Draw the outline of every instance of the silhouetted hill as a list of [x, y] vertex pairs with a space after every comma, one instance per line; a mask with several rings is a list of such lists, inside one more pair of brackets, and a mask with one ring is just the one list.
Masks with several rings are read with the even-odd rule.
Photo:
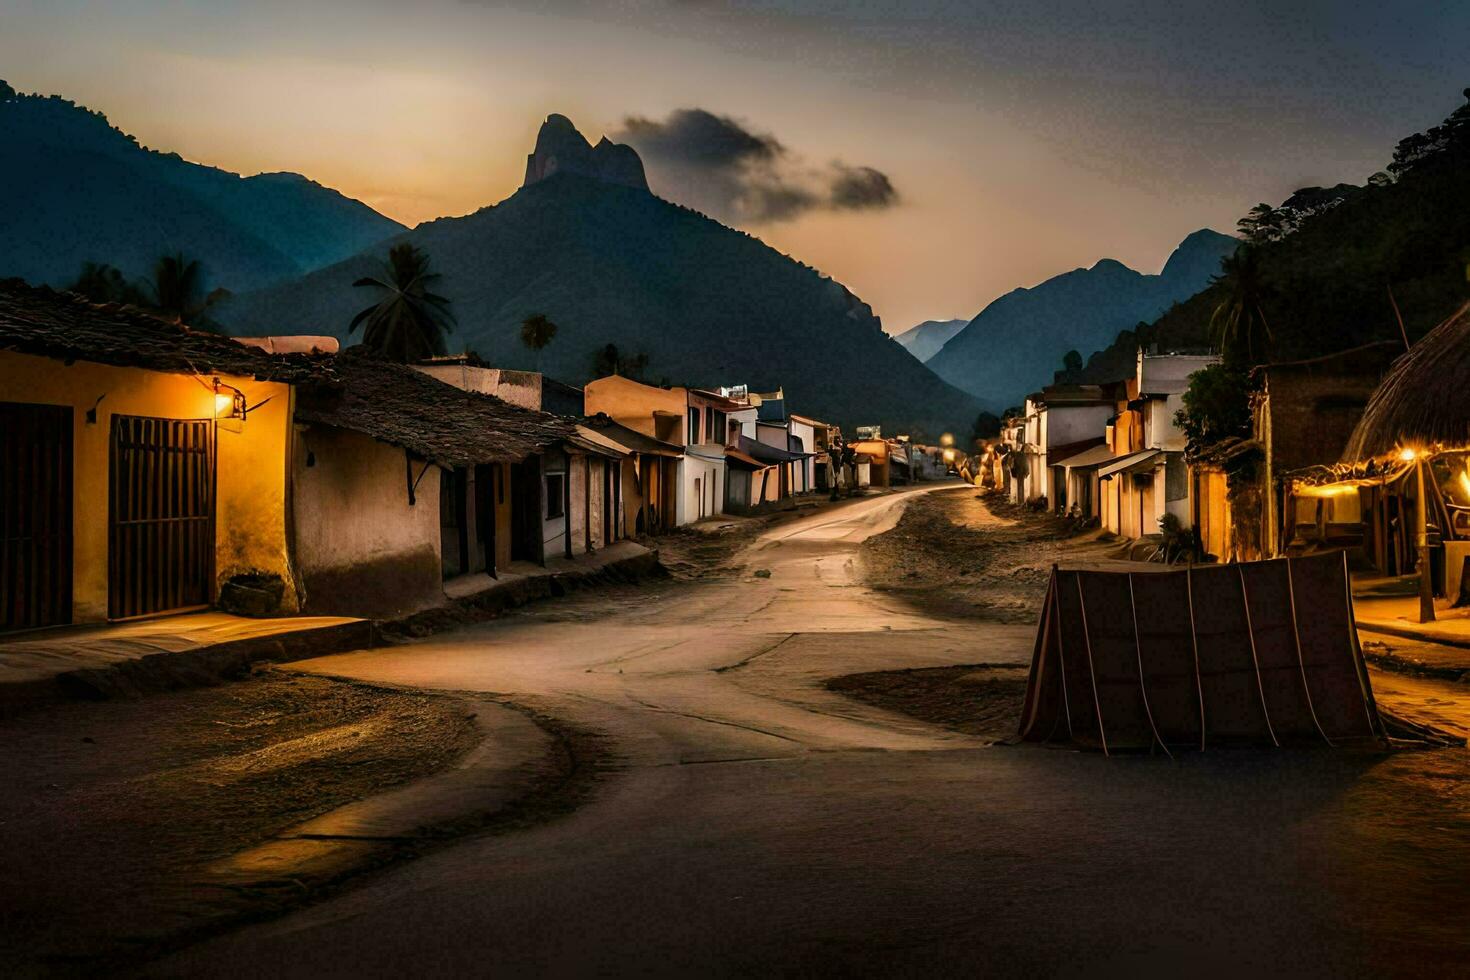
[[[530, 183], [503, 202], [464, 217], [439, 219], [396, 238], [424, 248], [442, 277], [435, 290], [450, 298], [459, 326], [449, 339], [451, 349], [472, 348], [493, 364], [533, 369], [537, 359], [519, 341], [519, 323], [530, 314], [545, 313], [560, 329], [540, 358], [540, 369], [570, 383], [591, 378], [594, 353], [611, 342], [626, 354], [647, 353], [646, 380], [698, 385], [749, 384], [758, 391], [784, 386], [789, 404], [803, 413], [847, 426], [877, 423], [889, 431], [966, 431], [980, 407], [974, 399], [942, 382], [885, 333], [870, 308], [841, 285], [749, 236], [634, 187], [563, 169]], [[370, 292], [350, 286], [360, 276], [379, 273], [389, 244], [290, 282], [234, 298], [215, 314], [234, 332], [329, 333], [342, 337], [354, 313], [374, 300]]]
[[276, 282], [341, 259], [402, 230], [403, 226], [359, 202], [293, 173], [270, 173], [248, 177], [183, 160], [176, 154], [149, 150], [110, 124], [105, 116], [55, 96], [16, 95], [0, 100], [0, 276], [60, 286], [72, 281], [86, 260], [112, 264], [131, 278], [148, 274], [160, 254], [180, 252], [202, 263], [209, 285], [241, 290]]
[[1018, 403], [1027, 393], [1050, 381], [1067, 351], [1075, 349], [1084, 355], [1108, 344], [1123, 329], [1154, 318], [1174, 304], [1197, 293], [1219, 269], [1220, 260], [1237, 246], [1237, 239], [1206, 229], [1192, 233], [1177, 247], [1159, 275], [1145, 275], [1107, 258], [1088, 269], [1078, 269], [1049, 279], [1034, 287], [1015, 290], [993, 301], [926, 363], [941, 377], [981, 398], [996, 411]]
[[926, 321], [894, 337], [896, 341], [905, 347], [915, 357], [922, 362], [926, 362], [934, 356], [947, 341], [960, 331], [969, 321], [958, 319], [943, 321]]
[[[1465, 92], [1466, 102], [1440, 126], [1401, 140], [1386, 171], [1371, 176], [1365, 184], [1300, 189], [1279, 206], [1258, 205], [1240, 224], [1259, 254], [1263, 294], [1261, 306], [1274, 338], [1269, 356], [1276, 361], [1308, 358], [1400, 336], [1398, 315], [1411, 342], [1456, 311], [1470, 296], [1470, 92]], [[1125, 331], [1089, 361], [1085, 374], [1090, 381], [1109, 380], [1123, 361], [1131, 362], [1139, 344], [1175, 349], [1208, 345], [1215, 341], [1209, 324], [1215, 309], [1229, 293], [1228, 284], [1216, 284], [1150, 323]]]

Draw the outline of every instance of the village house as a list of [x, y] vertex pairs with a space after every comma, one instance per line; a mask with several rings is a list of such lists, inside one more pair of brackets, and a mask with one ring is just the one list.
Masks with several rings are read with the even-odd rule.
[[784, 394], [779, 390], [773, 393], [752, 395], [751, 400], [757, 407], [755, 438], [761, 443], [791, 456], [781, 461], [782, 498], [815, 490], [815, 428], [807, 419], [798, 421], [787, 413]]
[[882, 438], [877, 427], [858, 427], [856, 438], [849, 443], [858, 458], [856, 481], [858, 487], [888, 487], [893, 485], [892, 461], [891, 456], [892, 448], [887, 440]]
[[1216, 355], [1178, 353], [1148, 354], [1138, 350], [1135, 373], [1117, 392], [1116, 414], [1105, 432], [1113, 458], [1098, 467], [1100, 521], [1107, 530], [1126, 538], [1137, 539], [1160, 533], [1163, 517], [1171, 513], [1181, 528], [1193, 527], [1188, 468], [1185, 460], [1186, 438], [1176, 421], [1191, 374], [1219, 360]]
[[616, 447], [624, 454], [618, 463], [620, 473], [615, 531], [616, 538], [656, 533], [661, 529], [655, 515], [674, 512], [677, 489], [677, 467], [684, 454], [683, 446], [666, 443], [614, 421], [604, 413], [585, 417], [578, 430], [585, 437]]
[[1047, 499], [1049, 509], [1065, 514], [1072, 503], [1068, 490], [1068, 475], [1063, 464], [1085, 451], [1103, 443], [1106, 424], [1114, 409], [1111, 389], [1096, 385], [1057, 384], [1045, 387], [1034, 406], [1037, 417], [1037, 438], [1034, 469], [1035, 493]]
[[76, 297], [10, 280], [0, 285], [0, 525], [0, 630], [127, 619], [211, 605], [237, 576], [272, 576], [282, 583], [281, 609], [295, 611], [303, 600], [292, 560], [289, 453], [293, 438], [293, 385], [332, 380], [327, 359], [300, 354], [275, 356], [209, 333], [192, 331], [130, 308], [94, 305]]
[[715, 392], [653, 386], [615, 375], [589, 382], [584, 388], [584, 410], [587, 416], [606, 415], [609, 419], [664, 444], [677, 445], [683, 454], [676, 459], [660, 458], [655, 491], [643, 493], [644, 507], [639, 533], [652, 533], [722, 512], [725, 489], [725, 448], [729, 439], [728, 414], [743, 406]]
[[804, 415], [792, 414], [790, 418], [793, 433], [801, 443], [802, 451], [814, 453], [811, 463], [811, 487], [819, 491], [829, 491], [837, 478], [833, 470], [829, 451], [840, 437], [840, 428]]
[[1252, 560], [1308, 550], [1330, 544], [1361, 544], [1357, 493], [1314, 496], [1310, 490], [1292, 501], [1290, 474], [1337, 463], [1372, 394], [1402, 347], [1398, 342], [1377, 342], [1311, 359], [1259, 366], [1251, 373], [1251, 434], [1199, 450], [1190, 464], [1194, 516], [1205, 552], [1224, 560]]
[[[583, 429], [544, 454], [543, 497], [546, 509], [542, 519], [545, 554], [573, 557], [594, 551], [624, 537], [622, 464], [631, 455], [626, 448]], [[461, 389], [492, 396], [529, 411], [544, 412], [549, 402], [561, 410], [547, 413], [572, 418], [582, 416], [582, 391], [536, 373], [491, 368], [471, 353], [431, 359], [413, 366], [418, 370]], [[460, 478], [469, 482], [468, 498], [475, 499], [474, 472]], [[467, 572], [485, 570], [470, 563]], [[510, 493], [513, 500], [517, 492], [513, 486]]]
[[245, 343], [166, 322], [131, 308], [102, 305], [12, 282], [0, 287], [0, 417], [0, 493], [5, 521], [0, 570], [5, 592], [1, 629], [123, 620], [216, 605], [253, 614], [322, 613], [391, 618], [445, 602], [445, 581], [591, 550], [620, 537], [618, 467], [623, 451], [580, 433], [574, 423], [481, 393], [490, 384], [482, 375], [465, 389], [355, 349], [335, 356], [309, 352], [332, 344], [309, 338], [254, 338]]
[[443, 581], [480, 572], [493, 576], [518, 561], [542, 565], [548, 557], [565, 553], [568, 504], [564, 446], [575, 433], [571, 422], [441, 382], [416, 369], [391, 363], [354, 348], [332, 360], [337, 383], [300, 388], [295, 407], [296, 432], [292, 455], [295, 567], [306, 594], [303, 611], [397, 616], [443, 602]]
[[[1347, 547], [1355, 557], [1386, 577], [1421, 573], [1428, 558], [1428, 576], [1421, 576], [1424, 615], [1433, 616], [1435, 607], [1462, 604], [1470, 600], [1470, 578], [1465, 571], [1470, 558], [1470, 418], [1460, 379], [1470, 370], [1470, 309], [1468, 305], [1430, 332], [1395, 360], [1374, 390], [1336, 461], [1289, 470], [1277, 465], [1283, 496], [1284, 520], [1279, 540], [1290, 554], [1330, 547]], [[1392, 347], [1374, 353], [1363, 347], [1343, 356], [1358, 369], [1358, 384], [1324, 386], [1320, 394], [1338, 401], [1349, 399]]]
[[1109, 391], [1097, 385], [1066, 385], [1051, 385], [1025, 398], [1022, 415], [1011, 420], [1003, 430], [1002, 439], [1007, 451], [1005, 468], [1010, 499], [1015, 503], [1031, 503], [1044, 500], [1049, 509], [1065, 513], [1069, 505], [1068, 474], [1061, 464], [1104, 441], [1103, 431], [1114, 408]]

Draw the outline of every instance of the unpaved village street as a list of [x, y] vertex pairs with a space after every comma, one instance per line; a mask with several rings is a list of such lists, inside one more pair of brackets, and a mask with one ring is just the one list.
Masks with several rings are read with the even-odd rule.
[[893, 527], [913, 492], [852, 501], [767, 530], [736, 558], [738, 572], [677, 588], [576, 597], [412, 645], [319, 659], [305, 669], [388, 684], [500, 693], [601, 734], [614, 763], [581, 809], [525, 831], [463, 840], [302, 911], [190, 948], [154, 968], [180, 975], [500, 975], [844, 973], [879, 974], [1115, 975], [1147, 965], [1151, 975], [1446, 975], [1464, 972], [1470, 947], [1463, 921], [1470, 867], [1470, 766], [1463, 750], [1356, 756], [1325, 751], [1238, 752], [1109, 758], [1061, 749], [1001, 745], [885, 711], [823, 688], [831, 676], [890, 668], [1026, 661], [1032, 626], [936, 616], [861, 584], [862, 540]]

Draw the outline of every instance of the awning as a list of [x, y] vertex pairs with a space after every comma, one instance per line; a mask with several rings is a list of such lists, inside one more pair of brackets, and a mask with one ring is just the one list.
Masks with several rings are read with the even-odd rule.
[[583, 425], [577, 425], [575, 436], [569, 437], [568, 442], [588, 451], [601, 455], [619, 458], [629, 456], [632, 452], [613, 439], [595, 430]]
[[1069, 457], [1050, 465], [1074, 469], [1093, 469], [1108, 463], [1117, 458], [1110, 447], [1105, 444], [1093, 447], [1081, 453]]
[[739, 451], [756, 459], [762, 461], [768, 465], [805, 460], [809, 454], [794, 453], [774, 447], [742, 435], [738, 437], [735, 448]]
[[1108, 479], [1120, 473], [1131, 474], [1154, 468], [1156, 464], [1155, 459], [1163, 454], [1160, 450], [1152, 449], [1137, 452], [1120, 457], [1113, 462], [1099, 468], [1098, 475], [1100, 479]]
[[736, 469], [756, 471], [765, 469], [772, 464], [764, 463], [747, 454], [731, 448], [726, 448], [724, 453], [727, 465]]
[[1049, 459], [1048, 466], [1060, 465], [1059, 460], [1065, 460], [1106, 442], [1101, 435], [1087, 439], [1079, 440], [1064, 444], [1049, 445], [1045, 450]]
[[613, 421], [602, 414], [583, 419], [582, 427], [591, 430], [608, 442], [615, 444], [626, 452], [677, 458], [684, 455], [683, 447], [664, 442]]

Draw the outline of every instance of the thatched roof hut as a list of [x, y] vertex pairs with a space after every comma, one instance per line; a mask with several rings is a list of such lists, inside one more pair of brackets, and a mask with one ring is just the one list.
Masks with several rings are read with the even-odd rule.
[[1404, 446], [1419, 449], [1470, 447], [1470, 334], [1470, 302], [1419, 340], [1408, 352], [1401, 356], [1373, 394], [1341, 457], [1344, 463], [1358, 463], [1392, 454]]

